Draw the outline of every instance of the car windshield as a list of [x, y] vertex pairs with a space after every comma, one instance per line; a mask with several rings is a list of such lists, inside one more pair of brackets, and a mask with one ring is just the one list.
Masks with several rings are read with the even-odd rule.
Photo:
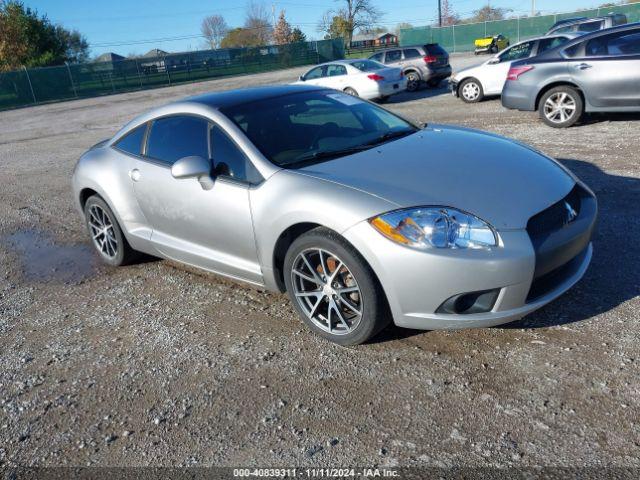
[[248, 137], [267, 159], [281, 167], [294, 168], [354, 153], [410, 134], [418, 130], [416, 126], [379, 107], [355, 97], [333, 90], [322, 90], [295, 93], [226, 108], [221, 111], [243, 130]]
[[386, 67], [384, 65], [374, 60], [361, 60], [351, 62], [351, 65], [359, 70], [367, 72], [369, 71], [373, 71], [381, 69]]

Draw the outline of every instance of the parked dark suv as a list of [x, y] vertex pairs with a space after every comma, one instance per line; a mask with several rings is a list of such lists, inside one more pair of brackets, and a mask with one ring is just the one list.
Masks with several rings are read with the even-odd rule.
[[584, 112], [640, 112], [640, 23], [633, 23], [582, 35], [556, 48], [534, 57], [512, 63], [502, 93], [502, 104], [507, 108], [532, 111], [538, 110], [542, 120], [552, 127], [568, 127], [578, 122]]
[[586, 17], [579, 17], [560, 20], [553, 25], [546, 35], [574, 32], [582, 33], [596, 31], [620, 25], [627, 24], [627, 17], [623, 14], [610, 14], [599, 17], [588, 18]]
[[390, 66], [401, 68], [407, 79], [407, 91], [414, 91], [418, 89], [423, 82], [434, 88], [451, 75], [452, 71], [449, 61], [449, 55], [439, 44], [427, 44], [423, 45], [408, 46], [389, 49], [378, 52], [369, 58]]

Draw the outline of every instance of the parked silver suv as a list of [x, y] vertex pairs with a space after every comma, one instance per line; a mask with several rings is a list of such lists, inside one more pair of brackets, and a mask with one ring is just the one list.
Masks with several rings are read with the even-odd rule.
[[401, 68], [407, 79], [407, 91], [414, 91], [418, 89], [423, 82], [431, 87], [435, 87], [441, 83], [441, 81], [451, 76], [452, 71], [449, 61], [449, 55], [439, 44], [425, 44], [412, 46], [398, 47], [381, 51], [369, 57], [369, 58], [390, 66]]
[[610, 14], [605, 16], [591, 18], [583, 17], [570, 18], [561, 20], [555, 23], [547, 33], [546, 35], [574, 32], [581, 33], [596, 31], [620, 25], [627, 24], [627, 17], [623, 14]]

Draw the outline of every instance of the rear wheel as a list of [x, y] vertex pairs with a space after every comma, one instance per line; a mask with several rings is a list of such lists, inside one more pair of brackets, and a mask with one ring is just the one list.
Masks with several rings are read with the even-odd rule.
[[460, 84], [459, 89], [459, 93], [460, 97], [464, 102], [469, 103], [476, 103], [482, 100], [484, 96], [483, 90], [482, 86], [478, 80], [474, 78], [467, 78]]
[[306, 324], [317, 334], [340, 345], [354, 345], [362, 343], [371, 338], [389, 323], [390, 317], [384, 294], [374, 274], [362, 256], [347, 242], [333, 231], [323, 228], [317, 228], [302, 235], [293, 242], [286, 254], [284, 264], [285, 281], [288, 293], [296, 309]]
[[350, 87], [348, 87], [344, 89], [344, 92], [350, 95], [357, 97], [359, 96], [356, 90]]
[[140, 253], [131, 248], [123, 234], [114, 214], [104, 200], [98, 196], [95, 195], [88, 198], [85, 204], [84, 210], [87, 227], [92, 239], [93, 246], [104, 262], [112, 266], [119, 266], [129, 264], [135, 262], [140, 257]]
[[581, 95], [574, 88], [567, 86], [561, 86], [551, 89], [545, 93], [540, 100], [538, 109], [541, 119], [548, 125], [557, 128], [565, 128], [573, 125], [580, 120], [584, 111], [584, 104]]
[[418, 90], [420, 83], [420, 79], [419, 75], [415, 72], [408, 72], [406, 75], [407, 81], [406, 90], [412, 92]]

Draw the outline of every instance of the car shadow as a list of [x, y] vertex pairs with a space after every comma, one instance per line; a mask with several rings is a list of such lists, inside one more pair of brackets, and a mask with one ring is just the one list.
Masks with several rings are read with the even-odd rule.
[[608, 113], [602, 112], [586, 113], [577, 126], [583, 126], [607, 122], [614, 122], [627, 121], [640, 120], [640, 112], [614, 112]]
[[447, 82], [443, 81], [438, 87], [433, 87], [423, 86], [416, 91], [412, 92], [407, 91], [391, 96], [385, 104], [395, 104], [413, 101], [445, 95], [450, 95], [450, 91]]
[[[583, 279], [564, 295], [539, 310], [520, 320], [495, 327], [509, 329], [542, 328], [573, 323], [589, 319], [607, 312], [640, 295], [640, 257], [638, 251], [640, 232], [640, 179], [626, 176], [608, 174], [592, 163], [578, 160], [560, 158], [560, 162], [571, 170], [594, 191], [598, 199], [599, 215], [597, 228], [593, 238], [594, 252], [592, 262]], [[426, 333], [419, 330], [403, 329], [390, 325], [371, 341], [371, 343], [382, 343]]]

